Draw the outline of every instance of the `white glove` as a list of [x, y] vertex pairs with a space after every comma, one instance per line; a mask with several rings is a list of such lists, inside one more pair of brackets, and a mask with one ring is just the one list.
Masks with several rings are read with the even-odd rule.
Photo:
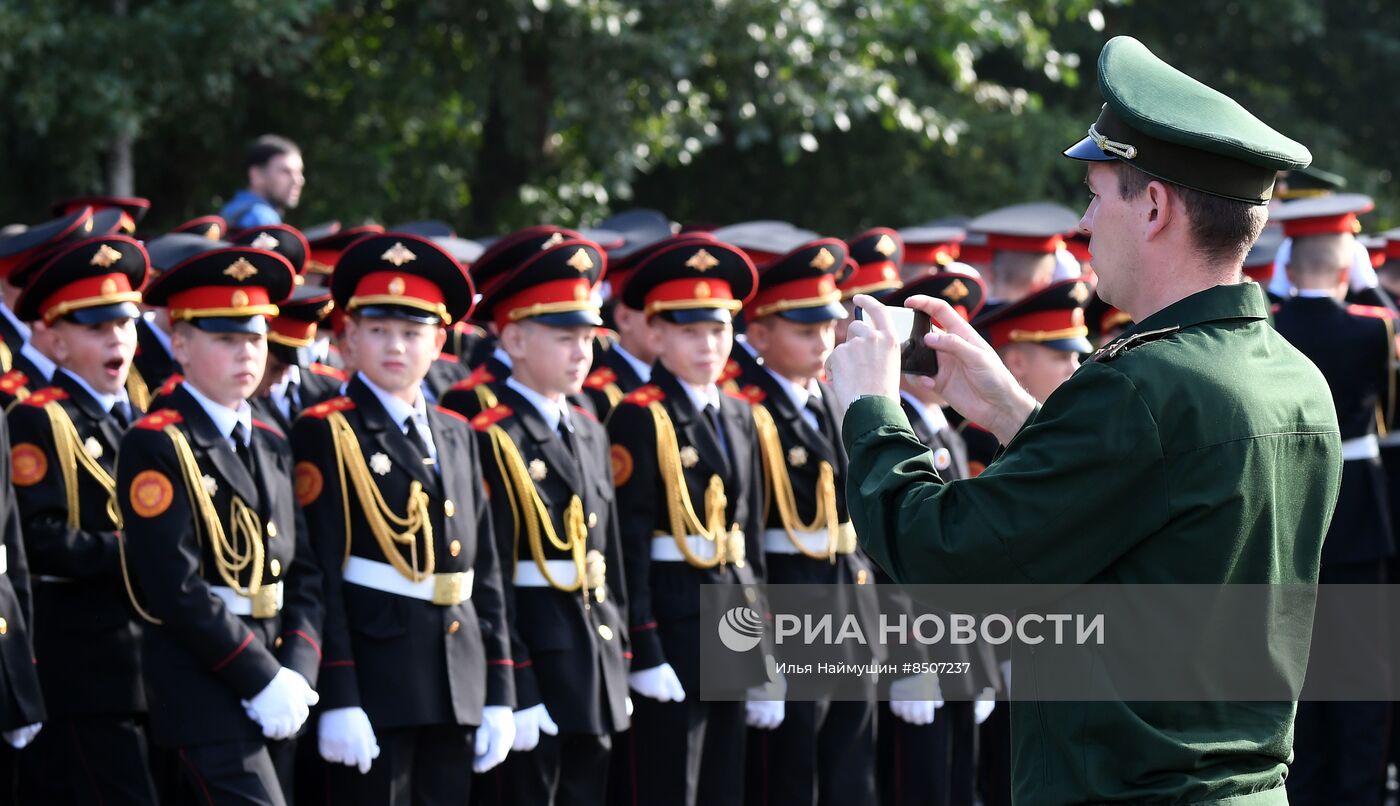
[[785, 716], [785, 702], [781, 700], [750, 699], [746, 703], [746, 722], [749, 727], [766, 730], [774, 729], [780, 726]]
[[539, 742], [541, 732], [551, 736], [557, 736], [559, 731], [558, 727], [549, 714], [544, 704], [540, 703], [534, 706], [513, 712], [515, 732], [511, 750], [515, 752], [528, 752], [534, 750]]
[[357, 706], [326, 710], [320, 715], [318, 723], [318, 747], [321, 758], [330, 763], [336, 763], [358, 768], [360, 774], [365, 774], [370, 770], [373, 760], [378, 758], [380, 751], [372, 726], [365, 711]]
[[937, 676], [932, 674], [917, 674], [892, 681], [889, 694], [891, 712], [900, 719], [912, 725], [921, 726], [929, 725], [934, 722], [936, 710], [944, 705]]
[[625, 703], [626, 713], [628, 717], [632, 717], [634, 710], [634, 704], [632, 699], [629, 695], [625, 699]]
[[12, 730], [3, 732], [3, 739], [15, 749], [22, 749], [32, 742], [43, 727], [43, 723], [35, 723]]
[[282, 666], [264, 689], [251, 699], [241, 701], [250, 719], [259, 723], [266, 738], [277, 740], [285, 739], [295, 735], [305, 722], [309, 714], [310, 707], [317, 704], [319, 696], [299, 673]]
[[997, 702], [993, 699], [980, 699], [974, 702], [974, 714], [975, 724], [981, 725], [988, 719], [995, 709]]
[[631, 672], [629, 676], [629, 686], [643, 696], [663, 702], [677, 702], [684, 701], [686, 694], [675, 672], [669, 664], [664, 663], [658, 666], [643, 670]]
[[515, 725], [512, 709], [506, 706], [485, 706], [482, 713], [482, 724], [476, 729], [474, 753], [473, 770], [478, 773], [484, 773], [501, 763], [509, 753], [515, 737]]

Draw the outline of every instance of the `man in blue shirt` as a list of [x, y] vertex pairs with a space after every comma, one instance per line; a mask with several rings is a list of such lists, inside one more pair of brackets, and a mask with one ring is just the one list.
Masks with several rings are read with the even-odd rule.
[[248, 187], [238, 192], [220, 212], [234, 230], [257, 226], [282, 223], [282, 214], [296, 206], [305, 183], [302, 155], [298, 146], [284, 137], [268, 134], [258, 138], [249, 145], [244, 161], [248, 179]]

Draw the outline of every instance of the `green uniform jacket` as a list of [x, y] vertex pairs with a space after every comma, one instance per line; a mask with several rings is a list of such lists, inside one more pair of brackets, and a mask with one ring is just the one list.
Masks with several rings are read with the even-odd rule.
[[[1111, 584], [1316, 583], [1322, 544], [1338, 493], [1342, 462], [1338, 425], [1329, 390], [1317, 368], [1268, 326], [1266, 298], [1254, 283], [1208, 288], [1148, 317], [1086, 363], [1032, 415], [1004, 451], [979, 477], [943, 483], [896, 400], [869, 396], [852, 404], [842, 427], [850, 458], [848, 501], [861, 544], [900, 583]], [[1014, 797], [1018, 804], [1142, 801], [1186, 803], [1228, 801], [1230, 806], [1287, 803], [1283, 782], [1291, 753], [1295, 703], [1014, 702], [1012, 706]], [[1305, 664], [1308, 648], [1305, 637], [1274, 649], [1279, 665]], [[1018, 652], [1014, 667], [1033, 674], [1033, 660]]]

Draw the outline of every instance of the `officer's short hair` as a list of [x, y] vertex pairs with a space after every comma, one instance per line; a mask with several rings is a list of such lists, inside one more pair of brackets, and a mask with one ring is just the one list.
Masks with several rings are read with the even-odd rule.
[[1038, 273], [1053, 272], [1056, 257], [1050, 253], [1036, 253], [1006, 250], [998, 250], [994, 255], [990, 268], [991, 278], [1001, 285], [1013, 287], [1026, 287], [1034, 282]]
[[1194, 190], [1172, 182], [1158, 179], [1121, 162], [1115, 161], [1120, 198], [1128, 202], [1139, 198], [1151, 181], [1160, 181], [1182, 198], [1191, 218], [1191, 226], [1198, 252], [1207, 259], [1224, 263], [1240, 263], [1252, 244], [1256, 241], [1267, 219], [1267, 206], [1234, 200]]
[[301, 152], [296, 143], [287, 138], [273, 134], [267, 134], [259, 137], [250, 143], [245, 153], [244, 168], [263, 167], [275, 157], [282, 155]]

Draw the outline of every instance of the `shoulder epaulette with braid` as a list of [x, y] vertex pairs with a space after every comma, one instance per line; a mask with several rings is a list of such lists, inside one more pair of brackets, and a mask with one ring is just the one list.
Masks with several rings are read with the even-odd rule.
[[173, 409], [163, 409], [143, 417], [135, 423], [133, 427], [149, 430], [161, 430], [168, 426], [182, 422], [183, 418], [179, 412]]
[[305, 410], [301, 415], [319, 419], [323, 419], [333, 412], [354, 409], [356, 404], [347, 396], [340, 396], [315, 405]]
[[502, 404], [498, 404], [477, 414], [469, 421], [473, 428], [480, 431], [485, 431], [507, 417], [511, 416], [513, 412], [509, 407]]
[[33, 406], [41, 408], [50, 402], [66, 400], [69, 396], [65, 390], [57, 387], [48, 387], [37, 391], [21, 402], [21, 405]]
[[272, 425], [255, 418], [252, 421], [253, 426], [269, 432], [277, 436], [277, 437], [285, 439], [285, 436], [281, 430]]
[[453, 384], [451, 388], [455, 390], [461, 390], [470, 391], [483, 384], [495, 382], [496, 379], [484, 364], [473, 369], [470, 375], [466, 378]]
[[607, 385], [616, 383], [617, 379], [616, 373], [610, 367], [600, 367], [589, 374], [585, 379], [583, 386], [597, 390], [603, 390]]
[[1381, 319], [1391, 320], [1395, 318], [1395, 313], [1388, 308], [1380, 306], [1375, 306], [1356, 304], [1348, 304], [1347, 309], [1348, 313], [1355, 315]]
[[464, 423], [470, 423], [469, 419], [459, 412], [436, 404], [433, 408], [439, 413], [449, 417], [460, 421]]
[[20, 370], [14, 369], [0, 376], [0, 391], [11, 394], [14, 394], [28, 386], [28, 377]]
[[349, 377], [345, 371], [329, 365], [318, 362], [314, 362], [308, 368], [311, 373], [341, 381], [346, 381]]
[[1093, 362], [1105, 362], [1113, 360], [1127, 352], [1148, 343], [1170, 336], [1180, 330], [1179, 324], [1168, 327], [1134, 334], [1116, 341], [1094, 353], [1089, 360]]
[[622, 402], [643, 407], [648, 406], [652, 403], [665, 400], [665, 395], [658, 385], [648, 384], [623, 397]]
[[167, 396], [174, 393], [176, 389], [183, 381], [183, 376], [179, 373], [174, 373], [164, 382], [158, 390], [157, 396]]
[[739, 391], [739, 395], [752, 404], [762, 404], [766, 399], [766, 394], [763, 389], [756, 385], [749, 385], [744, 387]]

